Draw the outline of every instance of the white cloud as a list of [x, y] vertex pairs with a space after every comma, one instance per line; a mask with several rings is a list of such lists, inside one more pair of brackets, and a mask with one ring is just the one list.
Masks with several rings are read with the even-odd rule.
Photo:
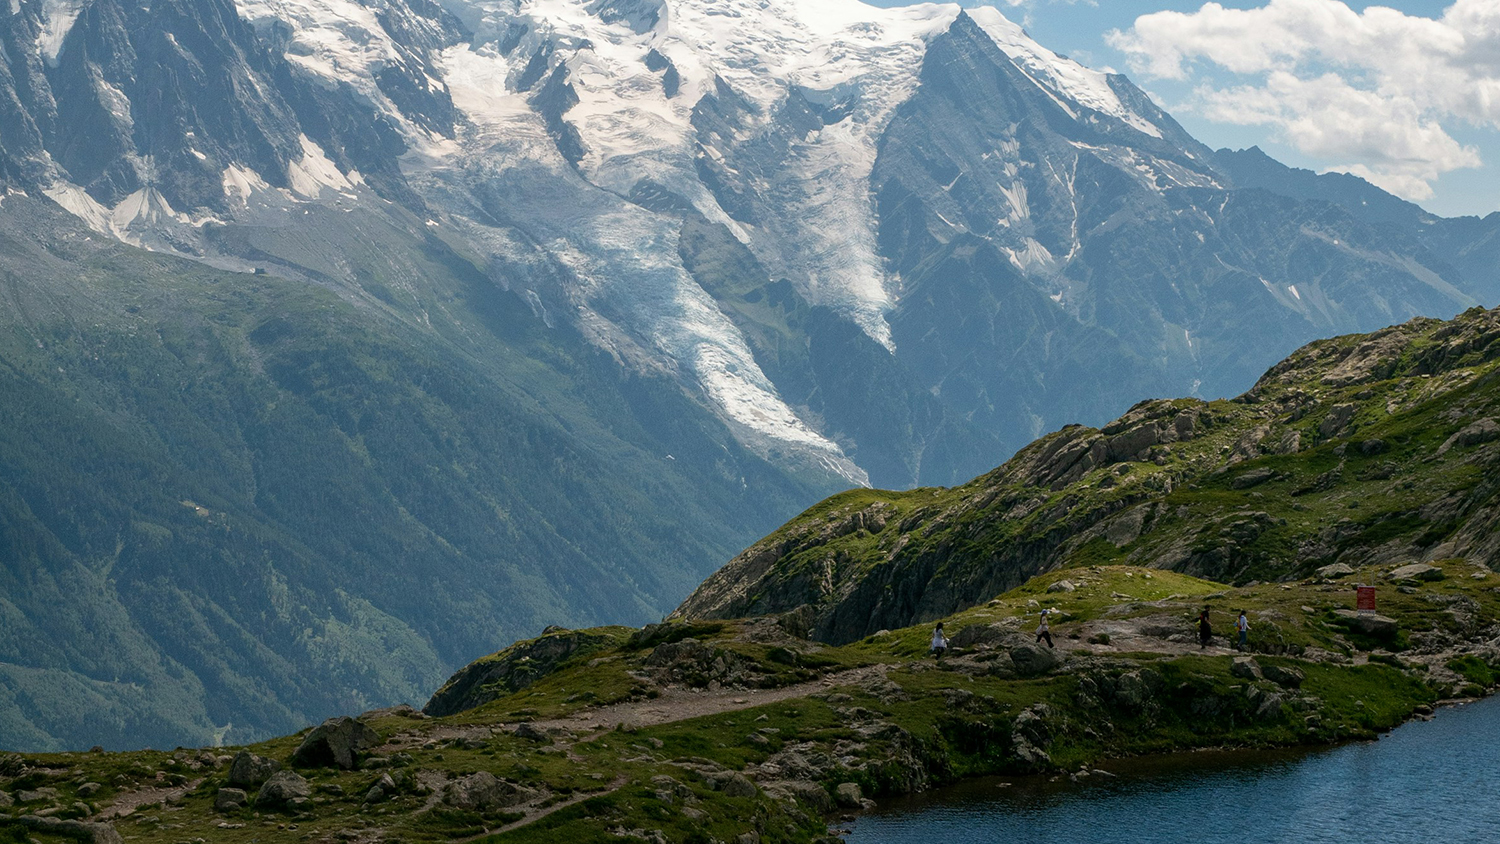
[[[1181, 80], [1212, 78], [1199, 85], [1189, 107], [1213, 121], [1274, 127], [1286, 142], [1332, 168], [1355, 173], [1412, 200], [1431, 197], [1431, 182], [1444, 172], [1482, 164], [1477, 150], [1456, 141], [1446, 128], [1459, 123], [1500, 129], [1500, 0], [1457, 0], [1437, 18], [1425, 18], [1374, 5], [1359, 13], [1338, 0], [1272, 0], [1262, 7], [1235, 11], [1210, 2], [1194, 13], [1162, 12], [1139, 17], [1129, 31], [1109, 33], [1108, 42], [1128, 55], [1132, 71], [1154, 78]], [[1218, 81], [1225, 71], [1239, 78], [1226, 85]]]

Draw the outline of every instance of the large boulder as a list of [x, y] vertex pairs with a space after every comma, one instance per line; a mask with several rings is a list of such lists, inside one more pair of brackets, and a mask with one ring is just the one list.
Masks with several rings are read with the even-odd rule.
[[1392, 580], [1414, 580], [1427, 582], [1443, 580], [1446, 576], [1441, 568], [1426, 563], [1415, 563], [1395, 568], [1386, 576]]
[[229, 787], [224, 787], [219, 789], [216, 795], [214, 805], [215, 810], [221, 812], [230, 812], [246, 806], [248, 802], [247, 792], [242, 789]]
[[301, 767], [334, 767], [346, 770], [353, 770], [358, 766], [360, 754], [379, 744], [381, 738], [371, 727], [347, 715], [329, 719], [311, 731], [292, 755], [292, 764]]
[[537, 796], [535, 792], [498, 778], [487, 772], [478, 772], [451, 782], [443, 789], [442, 802], [456, 808], [482, 812], [490, 812], [510, 808], [527, 802]]
[[1262, 666], [1262, 672], [1265, 678], [1285, 688], [1299, 688], [1305, 679], [1305, 674], [1302, 670], [1292, 667], [1272, 665]]
[[274, 774], [282, 768], [282, 764], [276, 760], [256, 755], [250, 751], [242, 750], [232, 760], [227, 777], [228, 785], [241, 788], [256, 788], [263, 784]]
[[1373, 613], [1360, 613], [1354, 610], [1341, 609], [1334, 612], [1335, 616], [1353, 630], [1363, 634], [1379, 638], [1394, 636], [1399, 631], [1399, 623], [1394, 619]]
[[256, 808], [275, 809], [302, 808], [310, 803], [311, 789], [307, 780], [294, 772], [283, 770], [272, 775], [260, 789], [255, 801]]
[[1316, 569], [1315, 573], [1319, 578], [1332, 579], [1347, 576], [1355, 573], [1355, 569], [1343, 563], [1334, 563]]
[[1242, 679], [1253, 681], [1262, 679], [1263, 675], [1261, 668], [1255, 659], [1247, 656], [1234, 658], [1229, 669], [1232, 676]]
[[34, 815], [25, 815], [12, 821], [24, 828], [44, 835], [65, 838], [92, 844], [123, 844], [123, 837], [108, 823], [87, 822]]
[[1036, 676], [1048, 673], [1061, 665], [1064, 658], [1053, 648], [1028, 643], [1012, 648], [1009, 653], [1017, 673], [1022, 676]]

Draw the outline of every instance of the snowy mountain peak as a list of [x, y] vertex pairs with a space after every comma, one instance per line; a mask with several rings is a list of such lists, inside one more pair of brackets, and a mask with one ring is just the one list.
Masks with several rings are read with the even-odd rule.
[[[1051, 51], [1031, 39], [1020, 26], [1006, 18], [995, 7], [977, 7], [966, 10], [966, 14], [976, 22], [1030, 79], [1040, 87], [1059, 97], [1092, 110], [1121, 120], [1139, 131], [1156, 138], [1162, 138], [1162, 131], [1150, 121], [1126, 106], [1109, 83], [1107, 74], [1091, 69]], [[1079, 116], [1064, 103], [1059, 103], [1074, 116]]]

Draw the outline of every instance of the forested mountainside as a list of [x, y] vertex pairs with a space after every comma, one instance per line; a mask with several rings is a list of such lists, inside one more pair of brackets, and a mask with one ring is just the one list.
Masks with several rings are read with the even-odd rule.
[[[388, 309], [356, 306], [315, 285], [221, 271], [99, 239], [59, 221], [57, 209], [11, 197], [0, 238], [0, 634], [0, 745], [17, 748], [166, 746], [244, 740], [286, 731], [328, 712], [423, 696], [452, 667], [523, 632], [579, 617], [630, 621], [661, 616], [664, 598], [770, 526], [815, 491], [749, 453], [667, 379], [628, 375], [566, 328], [548, 329], [516, 294], [497, 288], [435, 238], [411, 246], [434, 316], [420, 327]], [[473, 321], [452, 319], [450, 308], [464, 308]]]

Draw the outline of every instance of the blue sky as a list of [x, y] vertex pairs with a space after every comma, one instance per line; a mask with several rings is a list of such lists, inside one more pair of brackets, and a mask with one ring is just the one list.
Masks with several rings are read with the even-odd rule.
[[[1257, 145], [1284, 163], [1316, 170], [1353, 172], [1440, 215], [1483, 215], [1500, 210], [1500, 0], [1389, 0], [1380, 4], [1342, 0], [1119, 0], [963, 0], [964, 5], [994, 5], [1046, 47], [1093, 67], [1124, 72], [1204, 143], [1216, 148]], [[906, 0], [865, 0], [877, 6], [903, 5]]]

